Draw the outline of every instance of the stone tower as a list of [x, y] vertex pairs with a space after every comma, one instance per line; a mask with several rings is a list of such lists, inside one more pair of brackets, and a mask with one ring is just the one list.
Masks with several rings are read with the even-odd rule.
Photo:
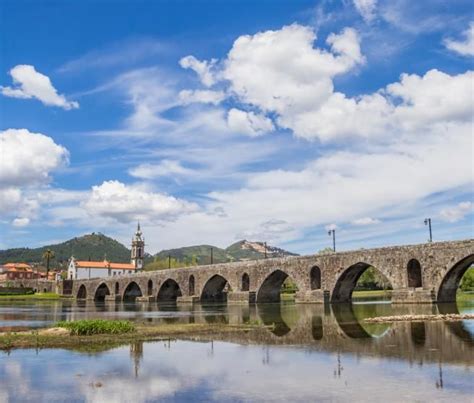
[[131, 262], [135, 267], [137, 271], [143, 269], [144, 257], [144, 252], [145, 242], [140, 227], [140, 223], [137, 224], [137, 229], [134, 236], [132, 240], [131, 249]]

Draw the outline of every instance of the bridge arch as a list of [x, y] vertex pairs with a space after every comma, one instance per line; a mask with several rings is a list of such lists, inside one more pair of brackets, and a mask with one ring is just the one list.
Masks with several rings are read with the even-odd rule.
[[250, 285], [250, 278], [247, 272], [242, 275], [241, 284], [241, 291], [249, 291]]
[[85, 285], [83, 284], [82, 283], [78, 290], [77, 297], [77, 299], [86, 299], [87, 297], [87, 290]]
[[227, 298], [227, 294], [226, 290], [230, 289], [230, 286], [226, 278], [220, 275], [215, 274], [207, 281], [202, 291], [201, 296], [201, 302], [226, 302]]
[[277, 269], [270, 273], [265, 279], [260, 286], [257, 292], [257, 302], [261, 303], [270, 302], [280, 302], [280, 296], [281, 288], [284, 282], [289, 276], [287, 273], [279, 269]]
[[101, 283], [96, 289], [94, 295], [94, 300], [97, 301], [105, 301], [106, 296], [111, 294], [109, 288], [106, 283]]
[[396, 283], [393, 279], [387, 276], [385, 272], [372, 265], [365, 262], [359, 262], [352, 265], [342, 272], [337, 279], [331, 297], [331, 302], [334, 303], [347, 302], [351, 302], [352, 298], [352, 293], [357, 284], [358, 281], [362, 274], [369, 268], [373, 268], [387, 279], [392, 286]]
[[172, 279], [167, 279], [161, 286], [158, 293], [157, 298], [157, 302], [176, 302], [178, 297], [182, 296], [182, 293], [178, 283]]
[[310, 280], [311, 290], [314, 290], [321, 289], [321, 271], [319, 267], [314, 265], [311, 269], [310, 274]]
[[135, 301], [137, 297], [139, 297], [143, 296], [143, 294], [139, 285], [134, 281], [131, 281], [127, 286], [124, 291], [123, 296], [123, 300], [126, 301]]
[[443, 279], [439, 288], [437, 298], [438, 302], [456, 302], [456, 293], [459, 286], [461, 280], [464, 274], [474, 263], [474, 253], [457, 262], [446, 274]]
[[422, 270], [420, 262], [416, 259], [410, 259], [410, 260], [407, 265], [407, 271], [408, 287], [411, 288], [417, 288], [422, 287], [423, 283], [422, 278]]

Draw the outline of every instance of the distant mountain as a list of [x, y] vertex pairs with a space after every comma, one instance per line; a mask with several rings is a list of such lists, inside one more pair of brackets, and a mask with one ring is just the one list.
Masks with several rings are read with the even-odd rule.
[[[115, 240], [100, 233], [93, 233], [74, 238], [62, 243], [35, 248], [20, 248], [0, 250], [0, 264], [10, 262], [43, 263], [42, 255], [47, 249], [51, 249], [55, 254], [55, 258], [52, 262], [53, 268], [66, 263], [72, 255], [78, 260], [103, 260], [105, 256], [111, 262], [128, 262], [130, 258], [130, 250], [122, 244]], [[173, 268], [182, 265], [207, 264], [211, 263], [211, 248], [213, 252], [213, 263], [219, 263], [260, 259], [265, 257], [265, 250], [263, 242], [252, 242], [243, 240], [235, 243], [224, 249], [209, 245], [192, 246], [166, 250], [161, 251], [154, 256], [147, 254], [145, 258], [145, 266], [157, 259], [165, 262], [169, 256], [175, 260]], [[267, 252], [268, 257], [296, 256], [296, 254], [268, 245]], [[168, 266], [162, 262], [163, 268]]]
[[[246, 240], [242, 240], [235, 243], [226, 248], [225, 251], [228, 255], [232, 256], [234, 260], [240, 261], [247, 260], [254, 260], [266, 257], [265, 256], [265, 244], [262, 242], [251, 242]], [[266, 249], [267, 257], [277, 257], [294, 256], [298, 256], [297, 254], [289, 252], [280, 248], [268, 245], [267, 244]]]
[[[235, 261], [255, 260], [265, 257], [265, 250], [264, 243], [260, 242], [251, 242], [246, 240], [242, 240], [235, 243], [224, 249], [209, 245], [200, 245], [164, 250], [155, 255], [156, 258], [162, 260], [167, 259], [169, 256], [179, 262], [188, 263], [194, 262], [198, 264], [209, 264], [211, 261], [211, 250], [212, 248], [213, 260], [214, 263], [221, 263]], [[279, 248], [267, 245], [267, 257], [273, 257], [296, 256], [298, 255]]]
[[8, 262], [42, 263], [42, 256], [45, 250], [50, 249], [55, 253], [55, 258], [52, 262], [53, 268], [59, 263], [67, 262], [72, 255], [79, 260], [103, 260], [105, 255], [109, 261], [120, 262], [128, 262], [130, 259], [130, 250], [117, 241], [100, 233], [93, 233], [83, 236], [74, 238], [63, 243], [50, 245], [32, 249], [28, 248], [19, 248], [3, 250], [0, 251], [0, 264]]

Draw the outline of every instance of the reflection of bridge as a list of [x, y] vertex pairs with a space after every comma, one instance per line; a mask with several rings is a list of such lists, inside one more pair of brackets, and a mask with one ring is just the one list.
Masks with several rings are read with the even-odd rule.
[[437, 301], [454, 301], [457, 288], [464, 272], [474, 263], [474, 240], [466, 240], [353, 251], [321, 255], [280, 258], [192, 267], [140, 273], [127, 276], [110, 277], [105, 279], [75, 280], [72, 289], [72, 294], [80, 299], [113, 300], [139, 299], [149, 301], [196, 301], [209, 302], [214, 301], [247, 302], [277, 302], [280, 297], [280, 287], [288, 276], [297, 284], [298, 290], [296, 297], [296, 302], [321, 302], [328, 300], [335, 302], [343, 302], [350, 301], [352, 292], [360, 275], [371, 265], [387, 277], [393, 287], [392, 302], [401, 303], [423, 303]]
[[[471, 365], [474, 360], [474, 336], [465, 326], [463, 322], [404, 322], [373, 324], [365, 323], [360, 318], [376, 315], [389, 315], [393, 312], [390, 304], [369, 304], [301, 305], [289, 304], [227, 305], [178, 304], [166, 305], [144, 304], [100, 303], [78, 301], [69, 303], [85, 307], [84, 312], [69, 308], [64, 319], [72, 320], [86, 315], [90, 318], [102, 318], [105, 311], [108, 317], [123, 318], [127, 310], [131, 310], [130, 315], [138, 320], [168, 323], [225, 323], [230, 324], [263, 323], [266, 327], [244, 332], [225, 332], [209, 335], [192, 335], [192, 339], [210, 340], [224, 340], [244, 344], [273, 345], [296, 345], [331, 352], [346, 352], [361, 356], [377, 356], [398, 358], [416, 363], [428, 362], [465, 363]], [[399, 305], [396, 309], [396, 314], [408, 314], [457, 313], [457, 308], [453, 305], [443, 304], [438, 307], [432, 306]], [[169, 310], [170, 316], [165, 316]]]

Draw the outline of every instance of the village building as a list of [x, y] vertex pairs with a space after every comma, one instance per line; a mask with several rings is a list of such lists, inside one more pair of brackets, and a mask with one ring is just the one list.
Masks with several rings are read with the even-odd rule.
[[36, 279], [41, 277], [41, 273], [35, 272], [31, 266], [25, 263], [7, 263], [0, 266], [0, 280], [6, 280], [10, 281], [13, 280], [32, 279]]
[[143, 269], [144, 259], [144, 251], [145, 243], [143, 235], [140, 228], [140, 224], [138, 224], [135, 234], [132, 240], [131, 249], [131, 259], [130, 263], [117, 263], [108, 261], [106, 258], [102, 261], [81, 261], [77, 260], [73, 257], [71, 257], [68, 267], [68, 271], [67, 278], [70, 280], [96, 278], [108, 277], [135, 273], [140, 271]]

